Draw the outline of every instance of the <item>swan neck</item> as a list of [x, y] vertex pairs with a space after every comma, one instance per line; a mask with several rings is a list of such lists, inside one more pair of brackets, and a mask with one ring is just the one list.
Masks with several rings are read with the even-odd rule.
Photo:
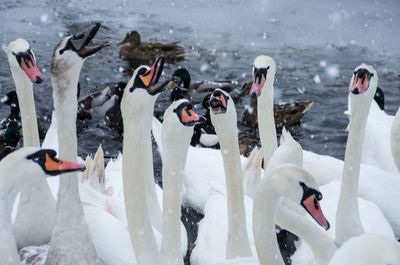
[[337, 248], [334, 241], [311, 219], [301, 215], [295, 213], [288, 209], [284, 207], [278, 207], [275, 217], [275, 221], [280, 227], [287, 230], [296, 235], [306, 242], [311, 249], [318, 265], [324, 265], [330, 260]]
[[[148, 161], [151, 156], [151, 148], [150, 135], [152, 112], [151, 106], [144, 107], [138, 111], [130, 112], [125, 110], [122, 106], [125, 105], [123, 97], [121, 109], [124, 122], [123, 157], [123, 179], [128, 227], [137, 262], [138, 265], [145, 265], [164, 264], [159, 253], [149, 216], [148, 205], [146, 198], [147, 189], [142, 186], [146, 185], [145, 180], [148, 178], [150, 161]], [[150, 150], [150, 156], [145, 154]], [[155, 183], [152, 181], [153, 188]]]
[[230, 259], [238, 257], [245, 257], [252, 256], [248, 235], [246, 223], [246, 219], [244, 202], [243, 179], [243, 174], [238, 142], [237, 121], [236, 111], [233, 107], [228, 113], [216, 115], [210, 112], [211, 119], [216, 131], [220, 145], [223, 159], [225, 175], [227, 194], [228, 224], [228, 236], [226, 250], [226, 259]]
[[28, 146], [39, 147], [40, 145], [38, 130], [37, 120], [34, 102], [33, 87], [32, 83], [27, 76], [18, 72], [16, 73], [11, 67], [12, 74], [16, 88], [20, 109], [22, 126], [23, 130], [23, 136], [24, 146]]
[[393, 160], [399, 173], [400, 173], [400, 124], [400, 107], [394, 118], [391, 130], [390, 141], [391, 149]]
[[275, 229], [275, 215], [279, 201], [279, 195], [271, 187], [269, 181], [262, 182], [257, 190], [254, 200], [253, 211], [253, 231], [256, 247], [258, 257], [261, 265], [284, 265], [283, 259], [282, 259], [277, 241]]
[[271, 80], [266, 81], [262, 90], [262, 94], [259, 96], [257, 104], [258, 123], [260, 138], [263, 147], [264, 153], [264, 164], [267, 165], [273, 153], [277, 148], [277, 140], [275, 123], [273, 109], [273, 99], [274, 95], [273, 86], [273, 76]]
[[193, 132], [193, 127], [182, 127], [181, 125], [169, 124], [167, 120], [164, 120], [162, 131], [162, 141], [163, 149], [162, 157], [163, 165], [162, 169], [163, 183], [163, 226], [162, 228], [163, 234], [161, 246], [161, 252], [167, 265], [184, 265], [181, 250], [181, 223], [180, 219], [181, 213], [181, 201], [182, 183], [183, 177], [182, 173], [185, 167], [188, 149]]
[[342, 178], [341, 190], [336, 217], [336, 242], [339, 246], [352, 237], [362, 234], [364, 231], [361, 224], [358, 205], [358, 195], [359, 179], [361, 156], [362, 148], [365, 135], [365, 129], [371, 103], [372, 102], [365, 97], [356, 98], [358, 97], [351, 95], [351, 113], [348, 139], [346, 145], [345, 157]]

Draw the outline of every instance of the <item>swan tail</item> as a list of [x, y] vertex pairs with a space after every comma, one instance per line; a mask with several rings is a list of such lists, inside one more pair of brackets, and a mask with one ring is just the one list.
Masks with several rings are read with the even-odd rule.
[[263, 154], [263, 149], [256, 146], [257, 147], [254, 147], [249, 156], [243, 173], [244, 189], [245, 194], [252, 198], [254, 198], [255, 192], [259, 183], [260, 183], [262, 170], [261, 171], [262, 166]]
[[105, 193], [105, 181], [104, 158], [104, 153], [102, 148], [101, 145], [98, 148], [96, 153], [94, 157], [88, 156], [85, 161], [86, 166], [86, 170], [82, 175], [82, 182], [87, 182], [97, 191], [101, 193]]
[[282, 145], [286, 143], [292, 142], [296, 142], [295, 141], [289, 131], [284, 127], [282, 129], [282, 134], [280, 138], [280, 145]]

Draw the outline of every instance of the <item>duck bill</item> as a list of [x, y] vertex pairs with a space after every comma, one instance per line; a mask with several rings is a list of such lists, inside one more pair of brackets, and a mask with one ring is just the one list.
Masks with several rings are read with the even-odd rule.
[[323, 213], [318, 200], [316, 194], [312, 194], [301, 202], [301, 204], [305, 209], [313, 218], [316, 222], [326, 230], [330, 229], [330, 225]]
[[82, 164], [77, 163], [63, 160], [60, 159], [55, 157], [51, 157], [47, 154], [46, 153], [45, 169], [46, 173], [53, 176], [58, 175], [63, 173], [79, 171], [83, 171], [87, 168]]
[[101, 24], [99, 23], [95, 23], [80, 33], [74, 35], [70, 40], [71, 43], [77, 52], [77, 53], [80, 57], [85, 58], [89, 56], [94, 54], [99, 51], [103, 48], [110, 45], [112, 44], [110, 42], [106, 42], [102, 44], [91, 47], [87, 47], [87, 46], [94, 37], [99, 29]]
[[154, 95], [160, 92], [167, 87], [167, 86], [170, 81], [163, 82], [162, 84], [158, 85], [157, 84], [162, 73], [165, 61], [164, 57], [158, 57], [150, 68], [142, 75], [139, 76], [141, 80], [145, 86], [149, 94]]
[[354, 77], [353, 82], [350, 87], [350, 92], [354, 94], [361, 94], [365, 92], [368, 89], [371, 77], [374, 75], [367, 70], [362, 68], [354, 72]]

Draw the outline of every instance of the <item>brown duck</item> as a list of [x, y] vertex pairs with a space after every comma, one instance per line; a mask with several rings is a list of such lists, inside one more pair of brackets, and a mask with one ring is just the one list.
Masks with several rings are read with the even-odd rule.
[[[275, 125], [278, 131], [284, 127], [288, 127], [299, 123], [301, 119], [308, 110], [312, 105], [312, 101], [300, 101], [292, 103], [274, 104], [274, 113]], [[257, 110], [257, 98], [251, 98], [250, 103], [250, 108], [244, 111], [242, 119], [243, 123], [247, 126], [254, 127], [258, 127]], [[251, 82], [245, 84], [245, 90], [248, 94], [251, 86]]]
[[141, 42], [141, 37], [137, 31], [134, 30], [127, 33], [123, 41], [119, 42], [120, 48], [119, 56], [124, 59], [128, 60], [145, 62], [152, 61], [158, 56], [163, 56], [167, 61], [171, 62], [176, 61], [183, 60], [185, 55], [187, 55], [182, 47], [177, 45], [178, 42], [173, 42], [164, 44], [160, 43], [145, 42]]

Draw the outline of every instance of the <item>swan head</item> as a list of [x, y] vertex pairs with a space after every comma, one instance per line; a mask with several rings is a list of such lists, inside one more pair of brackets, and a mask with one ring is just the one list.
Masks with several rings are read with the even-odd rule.
[[275, 71], [276, 66], [274, 60], [270, 57], [265, 55], [261, 55], [255, 58], [253, 63], [252, 74], [253, 79], [251, 88], [249, 94], [253, 97], [259, 97], [262, 93], [266, 83], [272, 85], [274, 81]]
[[93, 39], [101, 25], [99, 22], [90, 26], [82, 32], [66, 37], [58, 43], [53, 52], [51, 66], [51, 70], [53, 75], [64, 72], [74, 67], [81, 67], [85, 59], [90, 56], [96, 53], [105, 47], [111, 45], [110, 41], [102, 44], [96, 45], [92, 47], [88, 47], [88, 45], [92, 39]]
[[38, 68], [36, 64], [36, 59], [34, 54], [30, 47], [29, 43], [24, 39], [19, 38], [9, 44], [7, 48], [7, 54], [9, 63], [12, 70], [16, 73], [20, 73], [20, 75], [25, 76], [32, 82], [40, 84], [43, 81], [44, 77]]
[[365, 64], [361, 64], [354, 69], [353, 75], [350, 82], [349, 89], [350, 93], [354, 95], [364, 95], [372, 98], [375, 94], [377, 87], [378, 79], [378, 75], [375, 69], [370, 65]]
[[181, 100], [176, 101], [170, 105], [170, 106], [166, 111], [164, 117], [164, 119], [168, 118], [169, 119], [170, 118], [176, 122], [177, 126], [182, 125], [188, 127], [192, 127], [198, 124], [204, 123], [206, 120], [206, 118], [200, 115], [196, 114], [192, 105], [188, 100], [184, 99], [179, 99]]
[[224, 114], [227, 112], [228, 108], [231, 109], [232, 105], [234, 108], [232, 101], [228, 101], [231, 99], [228, 93], [220, 89], [215, 89], [213, 93], [212, 93], [208, 102], [212, 112], [216, 115], [220, 114]]
[[273, 190], [295, 202], [299, 202], [302, 207], [307, 211], [320, 226], [327, 230], [331, 227], [323, 213], [319, 203], [322, 198], [322, 194], [319, 190], [315, 181], [311, 174], [299, 166], [290, 164], [286, 164], [275, 167], [271, 172], [269, 176], [271, 179]]
[[13, 172], [17, 175], [24, 178], [25, 185], [28, 183], [33, 183], [46, 177], [59, 175], [65, 173], [85, 170], [85, 166], [78, 163], [62, 160], [56, 157], [56, 151], [49, 149], [45, 149], [33, 147], [24, 147], [5, 157], [0, 163], [0, 167], [7, 168], [8, 172]]

